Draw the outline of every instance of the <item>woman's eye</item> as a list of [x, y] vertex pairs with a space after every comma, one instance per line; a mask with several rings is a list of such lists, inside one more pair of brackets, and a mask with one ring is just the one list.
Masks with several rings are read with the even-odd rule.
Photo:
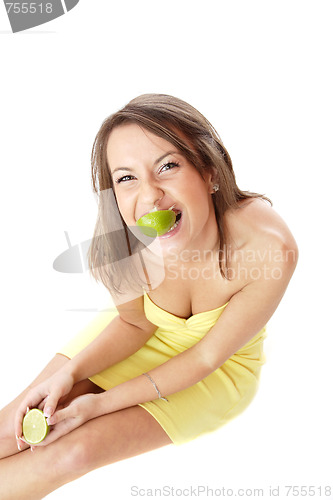
[[117, 185], [118, 184], [124, 181], [127, 181], [133, 179], [131, 178], [135, 178], [131, 175], [127, 175], [125, 176], [124, 176], [116, 180]]
[[[169, 162], [161, 166], [160, 170], [159, 168], [159, 173], [171, 170], [172, 169], [179, 166], [180, 165], [176, 162]], [[131, 180], [135, 179], [135, 176], [131, 175], [125, 175], [116, 180], [115, 182], [118, 184], [125, 182], [131, 181]]]
[[161, 167], [160, 172], [169, 170], [179, 166], [179, 164], [175, 162], [169, 162], [167, 163]]

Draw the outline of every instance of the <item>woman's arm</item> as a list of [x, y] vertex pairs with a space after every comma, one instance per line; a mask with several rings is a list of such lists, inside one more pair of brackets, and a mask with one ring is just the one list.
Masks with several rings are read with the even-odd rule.
[[143, 296], [116, 307], [119, 313], [93, 341], [65, 365], [62, 370], [73, 376], [74, 384], [89, 377], [125, 359], [134, 353], [142, 347], [154, 333], [157, 327], [147, 320], [144, 311]]
[[31, 389], [18, 408], [15, 419], [15, 434], [20, 437], [22, 433], [22, 421], [27, 408], [40, 407], [48, 417], [53, 415], [59, 400], [70, 392], [74, 384], [93, 375], [114, 364], [128, 357], [142, 347], [156, 330], [156, 326], [149, 322], [144, 314], [143, 297], [141, 297], [116, 307], [120, 313], [102, 331], [97, 338], [53, 375], [48, 379]]

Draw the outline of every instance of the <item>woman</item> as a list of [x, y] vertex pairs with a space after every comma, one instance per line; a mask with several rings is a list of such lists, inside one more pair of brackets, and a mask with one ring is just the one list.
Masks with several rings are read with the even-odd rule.
[[[263, 195], [241, 191], [237, 186], [230, 158], [214, 128], [197, 110], [181, 100], [165, 95], [151, 94], [138, 97], [105, 121], [96, 137], [92, 158], [93, 185], [100, 198], [99, 213], [94, 237], [88, 253], [91, 273], [109, 289], [117, 308], [106, 320], [98, 319], [56, 356], [28, 389], [1, 412], [1, 475], [0, 498], [41, 498], [58, 487], [98, 467], [172, 443], [180, 444], [216, 429], [245, 409], [256, 393], [261, 367], [264, 362], [263, 345], [266, 324], [279, 304], [296, 266], [297, 246], [286, 224], [273, 210]], [[138, 219], [154, 210], [174, 210], [177, 221], [168, 232], [147, 242], [136, 230]], [[29, 448], [22, 435], [22, 420], [27, 408], [39, 407], [47, 417], [52, 431], [39, 445]], [[14, 481], [19, 466], [20, 482]]]

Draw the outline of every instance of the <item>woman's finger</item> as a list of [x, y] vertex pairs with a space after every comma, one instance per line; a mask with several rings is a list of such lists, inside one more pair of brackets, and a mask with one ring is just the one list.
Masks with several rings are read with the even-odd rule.
[[30, 443], [25, 440], [23, 436], [19, 438], [19, 440], [29, 445], [30, 447], [31, 443]]
[[47, 418], [47, 421], [48, 425], [55, 425], [60, 423], [66, 419], [68, 419], [74, 416], [74, 412], [73, 407], [69, 405], [65, 408], [57, 410], [51, 417]]
[[57, 407], [59, 399], [60, 399], [61, 395], [61, 393], [59, 389], [55, 390], [54, 390], [49, 394], [43, 410], [44, 416], [47, 417], [51, 417], [54, 413]]
[[26, 442], [24, 440], [21, 436], [21, 438], [16, 435], [16, 439], [17, 445], [19, 451], [22, 451], [24, 443]]
[[44, 408], [47, 400], [48, 398], [48, 396], [46, 396], [43, 400], [38, 406], [38, 410], [39, 408], [42, 412]]

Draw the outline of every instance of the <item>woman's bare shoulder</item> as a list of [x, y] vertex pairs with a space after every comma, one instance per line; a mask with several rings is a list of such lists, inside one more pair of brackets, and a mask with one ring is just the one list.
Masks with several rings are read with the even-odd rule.
[[226, 212], [224, 218], [228, 234], [230, 238], [236, 245], [239, 248], [250, 243], [254, 244], [267, 241], [289, 247], [297, 247], [295, 240], [287, 224], [277, 212], [272, 207], [267, 201], [260, 198], [251, 198], [246, 200], [242, 200], [236, 209], [231, 209]]
[[151, 331], [152, 333], [156, 330], [156, 326], [151, 323], [146, 317], [144, 309], [144, 299], [143, 294], [142, 296], [136, 297], [129, 300], [124, 299], [122, 303], [115, 304], [117, 309], [120, 317], [124, 322], [135, 326], [143, 330]]

